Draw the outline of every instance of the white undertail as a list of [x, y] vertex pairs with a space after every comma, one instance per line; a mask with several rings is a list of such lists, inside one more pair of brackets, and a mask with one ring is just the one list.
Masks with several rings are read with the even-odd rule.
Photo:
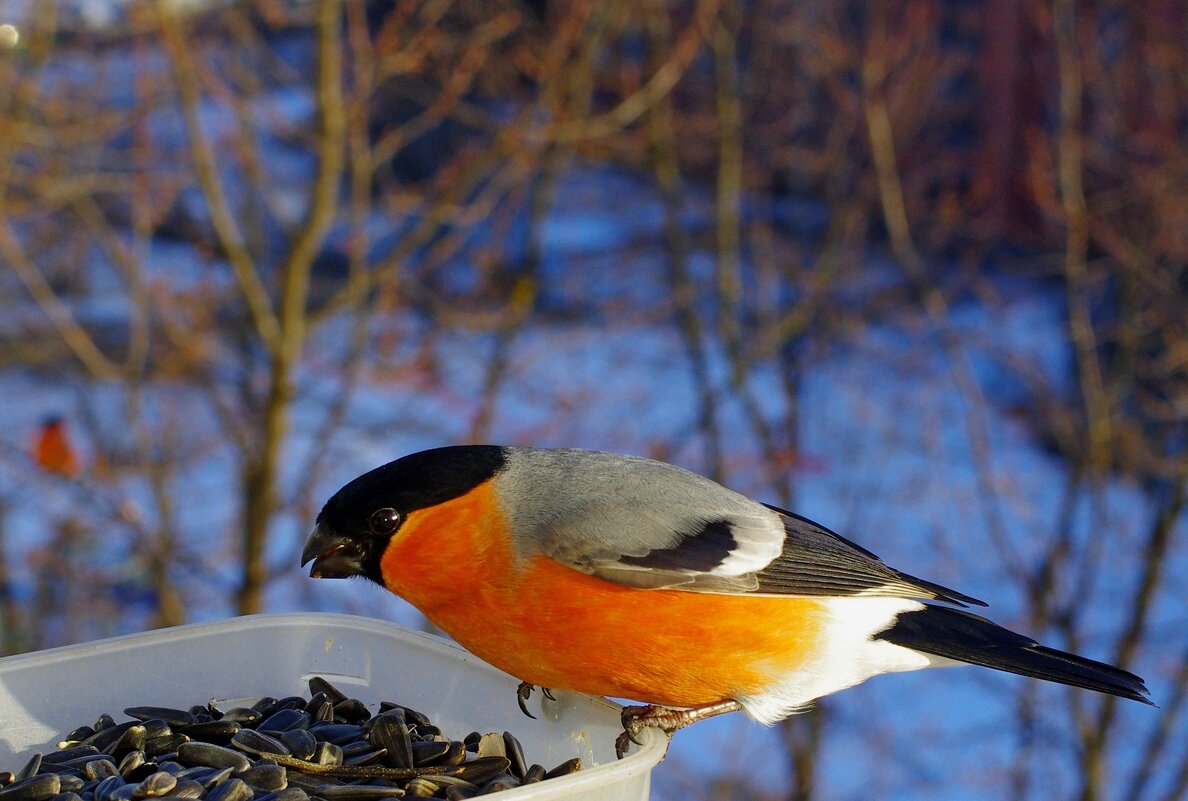
[[828, 611], [828, 618], [823, 628], [819, 652], [812, 661], [762, 692], [737, 698], [747, 714], [761, 723], [770, 724], [802, 709], [813, 700], [856, 685], [876, 675], [954, 664], [949, 660], [931, 656], [881, 640], [871, 640], [874, 635], [889, 628], [900, 613], [922, 610], [926, 606], [919, 601], [897, 598], [855, 596], [822, 599]]

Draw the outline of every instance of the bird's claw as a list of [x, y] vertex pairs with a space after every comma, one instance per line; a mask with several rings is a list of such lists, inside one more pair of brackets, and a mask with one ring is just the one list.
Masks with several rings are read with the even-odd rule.
[[658, 728], [670, 737], [674, 732], [700, 720], [740, 709], [738, 702], [731, 700], [728, 700], [685, 709], [675, 709], [654, 705], [624, 707], [621, 712], [621, 720], [624, 730], [616, 739], [615, 745], [617, 758], [622, 759], [632, 743], [642, 745], [638, 737], [646, 728]]
[[[517, 688], [517, 702], [522, 712], [530, 718], [535, 719], [537, 718], [527, 710], [526, 703], [535, 689], [537, 685], [522, 681]], [[540, 687], [542, 694], [548, 699], [552, 701], [557, 701], [549, 688]]]
[[646, 706], [630, 706], [622, 708], [621, 719], [624, 730], [616, 739], [615, 745], [617, 759], [623, 759], [632, 743], [641, 747], [643, 744], [638, 737], [644, 729], [651, 727], [659, 728], [669, 736], [680, 726], [673, 717], [675, 711], [661, 706], [650, 705]]

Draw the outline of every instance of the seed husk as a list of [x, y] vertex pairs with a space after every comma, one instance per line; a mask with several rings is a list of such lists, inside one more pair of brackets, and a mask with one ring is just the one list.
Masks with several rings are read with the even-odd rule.
[[478, 743], [477, 752], [480, 757], [506, 757], [504, 738], [498, 733], [490, 732], [481, 736]]

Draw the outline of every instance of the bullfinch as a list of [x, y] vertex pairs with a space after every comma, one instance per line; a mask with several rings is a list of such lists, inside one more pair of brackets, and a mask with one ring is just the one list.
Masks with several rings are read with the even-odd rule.
[[350, 481], [325, 504], [301, 556], [314, 578], [366, 577], [411, 603], [470, 652], [522, 681], [520, 703], [535, 686], [646, 702], [625, 708], [617, 750], [621, 756], [643, 728], [651, 725], [670, 733], [701, 719], [738, 710], [763, 723], [778, 721], [820, 698], [880, 674], [965, 663], [987, 667], [1150, 703], [1142, 678], [1112, 666], [1047, 647], [965, 610], [978, 599], [892, 568], [868, 550], [803, 517], [747, 498], [695, 473], [655, 460], [595, 451], [474, 445], [437, 448], [402, 457]]

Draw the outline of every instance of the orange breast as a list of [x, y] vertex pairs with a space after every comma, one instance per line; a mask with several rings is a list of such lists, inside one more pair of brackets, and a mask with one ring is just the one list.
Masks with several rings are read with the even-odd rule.
[[414, 604], [436, 624], [477, 656], [518, 678], [540, 686], [676, 706], [692, 706], [753, 693], [796, 670], [816, 650], [824, 611], [821, 601], [793, 597], [781, 598], [633, 589], [584, 574], [539, 554], [516, 558], [489, 482], [453, 501], [411, 514], [384, 554], [381, 566], [389, 589]]

